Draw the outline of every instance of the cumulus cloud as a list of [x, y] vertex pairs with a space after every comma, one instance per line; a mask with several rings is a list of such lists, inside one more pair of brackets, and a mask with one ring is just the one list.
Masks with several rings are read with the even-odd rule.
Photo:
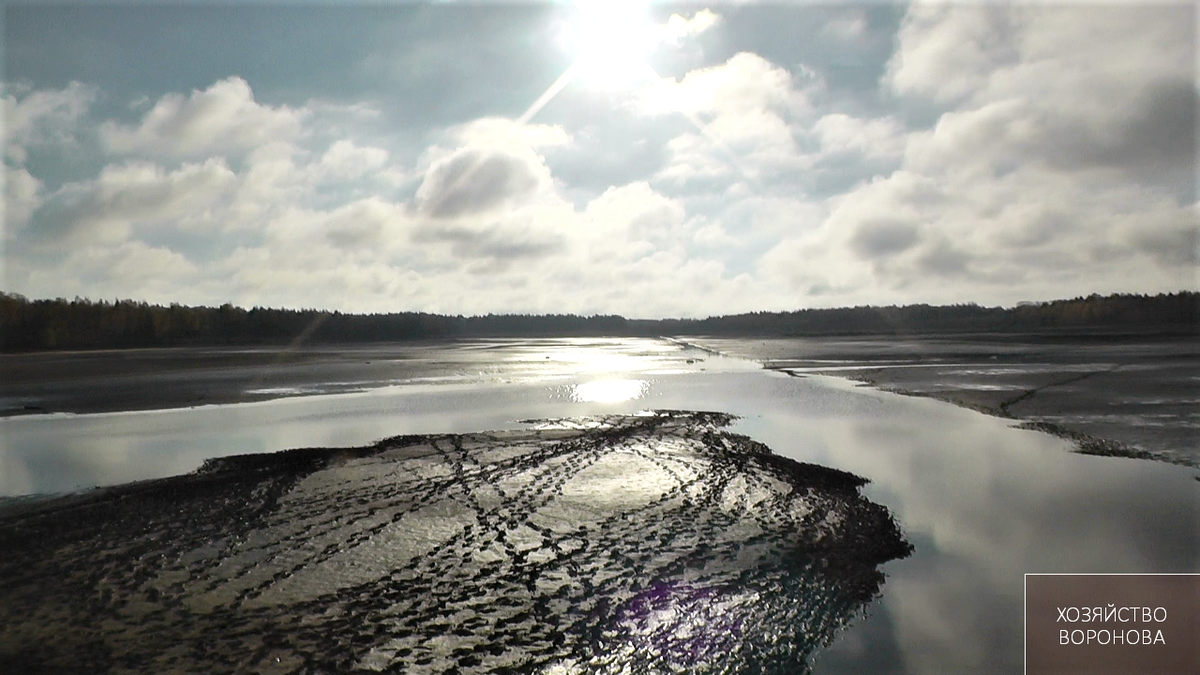
[[642, 111], [651, 114], [679, 112], [695, 114], [713, 114], [768, 110], [801, 112], [809, 109], [809, 105], [803, 94], [794, 88], [790, 72], [754, 53], [740, 52], [720, 65], [689, 71], [681, 80], [662, 78], [639, 91], [639, 106]]
[[135, 297], [165, 304], [173, 302], [198, 302], [203, 299], [192, 292], [191, 287], [201, 276], [201, 270], [184, 256], [165, 247], [150, 245], [140, 241], [126, 241], [113, 245], [92, 243], [74, 248], [65, 256], [47, 265], [34, 265], [29, 261], [18, 259], [12, 261], [12, 273], [27, 278], [47, 297], [68, 297], [83, 295], [94, 298]]
[[823, 154], [855, 153], [870, 158], [899, 158], [903, 151], [905, 135], [901, 124], [893, 117], [866, 119], [851, 116], [844, 113], [833, 113], [822, 116], [812, 127], [811, 132], [819, 141]]
[[679, 238], [686, 214], [682, 204], [655, 191], [645, 181], [610, 188], [587, 205], [583, 214], [587, 231], [599, 241], [592, 255], [603, 256], [635, 257], [648, 251], [667, 247]]
[[[832, 200], [828, 216], [816, 230], [783, 240], [763, 260], [764, 275], [777, 275], [798, 291], [827, 294], [830, 303], [922, 297], [930, 300], [1003, 302], [1096, 292], [1160, 292], [1195, 286], [1198, 250], [1194, 184], [1196, 96], [1192, 13], [1184, 8], [1104, 7], [1081, 8], [915, 5], [910, 8], [883, 83], [895, 94], [945, 107], [934, 126], [905, 134], [895, 124], [878, 126], [877, 141], [859, 147], [898, 147], [899, 167]], [[829, 115], [813, 127], [825, 146], [852, 147], [871, 133]]]
[[493, 311], [497, 303], [514, 311], [545, 312], [618, 312], [633, 316], [650, 316], [670, 305], [687, 304], [686, 312], [693, 315], [732, 299], [721, 281], [725, 269], [719, 261], [689, 255], [694, 229], [681, 202], [657, 192], [643, 181], [610, 188], [578, 209], [567, 202], [551, 200], [507, 210], [494, 217], [420, 222], [412, 240], [421, 249], [423, 278], [449, 290], [443, 302], [451, 298], [467, 311]]
[[120, 242], [126, 239], [136, 225], [169, 224], [176, 227], [194, 225], [205, 228], [209, 223], [209, 216], [216, 203], [229, 194], [236, 181], [235, 174], [219, 159], [210, 159], [201, 164], [188, 164], [169, 172], [154, 164], [138, 161], [104, 167], [97, 179], [66, 184], [50, 196], [31, 222], [31, 233], [40, 240], [55, 245], [68, 245], [84, 241]]
[[657, 179], [694, 193], [728, 189], [731, 184], [743, 183], [756, 192], [786, 191], [791, 194], [826, 194], [839, 192], [858, 182], [897, 169], [904, 150], [906, 132], [899, 120], [889, 115], [871, 117], [817, 107], [826, 86], [821, 78], [801, 65], [792, 72], [755, 54], [739, 53], [721, 65], [689, 71], [681, 80], [664, 79], [642, 90], [639, 102], [641, 112], [649, 114], [683, 113], [694, 127], [669, 141], [670, 161], [658, 173]]
[[351, 140], [342, 139], [335, 142], [320, 159], [318, 169], [321, 173], [337, 179], [350, 180], [360, 178], [369, 173], [378, 171], [387, 164], [389, 156], [387, 151], [376, 147], [360, 147]]
[[78, 129], [81, 120], [96, 97], [96, 88], [72, 81], [65, 88], [33, 90], [20, 84], [6, 84], [0, 91], [3, 95], [3, 137], [6, 158], [18, 164], [26, 160], [28, 146], [48, 142], [69, 140]]
[[42, 182], [24, 169], [5, 166], [3, 175], [5, 200], [0, 206], [0, 222], [4, 225], [6, 237], [15, 236], [15, 231], [23, 227], [31, 215], [42, 203]]
[[205, 90], [194, 90], [189, 96], [173, 93], [162, 96], [135, 127], [108, 122], [100, 127], [101, 136], [110, 151], [123, 154], [141, 153], [155, 155], [198, 157], [244, 152], [272, 141], [292, 139], [299, 135], [307, 111], [282, 106], [274, 107], [256, 102], [250, 86], [244, 79], [234, 76], [216, 82]]
[[742, 182], [757, 183], [760, 179], [795, 170], [811, 164], [797, 145], [796, 138], [812, 115], [813, 109], [805, 90], [797, 86], [789, 71], [755, 54], [743, 52], [716, 66], [691, 71], [680, 80], [663, 78], [642, 89], [637, 100], [638, 109], [644, 114], [657, 115], [676, 113], [684, 115], [695, 128], [669, 140], [670, 160], [657, 176], [678, 186], [691, 185], [694, 189], [711, 190], [717, 183]]
[[693, 235], [693, 243], [702, 249], [709, 249], [718, 250], [734, 248], [735, 249], [744, 245], [742, 241], [729, 235], [727, 231], [718, 223], [708, 223], [697, 228]]
[[416, 194], [418, 210], [434, 218], [452, 218], [483, 213], [516, 203], [533, 195], [549, 181], [549, 173], [539, 158], [531, 152], [467, 147], [458, 151], [430, 166]]
[[[540, 117], [560, 124], [529, 124], [491, 115], [396, 133], [385, 109], [364, 102], [307, 103], [301, 108], [267, 105], [237, 76], [219, 80], [206, 89], [147, 98], [133, 123], [87, 119], [97, 92], [79, 84], [59, 90], [6, 90], [9, 147], [5, 215], [18, 290], [32, 295], [98, 293], [144, 296], [140, 288], [161, 288], [164, 300], [337, 307], [346, 310], [617, 312], [632, 316], [695, 315], [815, 305], [904, 302], [1007, 302], [1101, 292], [1159, 292], [1195, 285], [1198, 241], [1194, 175], [1196, 99], [1192, 13], [1173, 7], [1082, 8], [913, 5], [902, 23], [876, 98], [852, 99], [779, 48], [766, 57], [746, 51], [713, 63], [694, 50], [691, 70], [621, 95], [585, 91], [581, 80]], [[58, 181], [25, 167], [22, 150], [44, 140], [85, 138], [100, 141], [94, 173]], [[877, 26], [852, 12], [815, 31], [852, 49]], [[712, 27], [718, 17], [706, 11], [670, 19], [664, 28], [684, 37]], [[572, 110], [582, 100], [606, 110]]]
[[983, 6], [967, 7], [946, 3], [922, 3], [910, 6], [898, 35], [899, 47], [888, 65], [888, 78], [893, 89], [902, 94], [924, 94], [943, 102], [969, 98], [984, 90], [988, 79], [998, 67], [1019, 62], [1010, 11], [1005, 7]]
[[457, 259], [475, 260], [488, 259], [493, 263], [486, 267], [476, 267], [473, 271], [499, 271], [505, 269], [509, 263], [521, 259], [537, 259], [561, 252], [564, 248], [565, 238], [562, 234], [545, 226], [545, 221], [539, 218], [539, 214], [526, 212], [514, 215], [499, 221], [475, 225], [454, 224], [421, 228], [414, 237], [415, 242], [449, 244], [452, 256]]
[[887, 82], [895, 92], [957, 102], [932, 132], [915, 139], [914, 153], [928, 165], [973, 162], [1001, 170], [1018, 163], [1043, 162], [1062, 170], [1105, 168], [1125, 171], [1136, 180], [1164, 181], [1170, 173], [1191, 173], [1196, 157], [1197, 84], [1195, 78], [1195, 15], [1184, 7], [993, 7], [913, 6], [900, 33], [900, 48], [890, 63]]
[[571, 137], [559, 126], [520, 123], [506, 118], [482, 118], [447, 128], [441, 135], [455, 146], [451, 149], [431, 145], [417, 164], [425, 166], [409, 210], [408, 240], [412, 249], [420, 254], [406, 263], [424, 271], [457, 269], [471, 275], [504, 273], [515, 260], [538, 259], [563, 251], [575, 215], [571, 206], [558, 195], [543, 157], [536, 149], [569, 145]]
[[261, 229], [263, 236], [261, 243], [270, 250], [286, 258], [305, 261], [301, 265], [317, 264], [332, 251], [356, 260], [371, 260], [392, 255], [410, 243], [413, 222], [404, 205], [375, 195], [344, 203], [328, 209], [295, 205], [280, 210], [267, 218]]
[[903, 252], [919, 241], [917, 224], [900, 219], [890, 218], [857, 222], [850, 239], [850, 246], [861, 257], [870, 260]]
[[689, 18], [679, 14], [672, 14], [661, 28], [665, 40], [676, 41], [702, 33], [717, 25], [720, 21], [720, 16], [708, 9], [703, 9], [696, 12]]
[[970, 175], [929, 177], [905, 170], [855, 189], [837, 200], [829, 216], [816, 229], [801, 236], [785, 238], [763, 258], [763, 274], [786, 280], [786, 284], [797, 291], [821, 295], [825, 304], [908, 302], [915, 296], [934, 302], [982, 301], [1012, 303], [1022, 300], [1101, 292], [1160, 292], [1193, 285], [1196, 262], [1196, 210], [1136, 185], [1110, 185], [1101, 190], [1070, 175], [1048, 171], [1021, 170], [983, 183]]

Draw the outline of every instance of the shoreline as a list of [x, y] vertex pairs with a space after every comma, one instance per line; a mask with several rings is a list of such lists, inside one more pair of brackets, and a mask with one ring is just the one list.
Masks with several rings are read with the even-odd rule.
[[[865, 376], [842, 375], [827, 372], [818, 374], [864, 384], [880, 391], [906, 396], [933, 399], [985, 414], [995, 418], [1019, 422], [1015, 428], [1039, 431], [1072, 442], [1076, 448], [1072, 451], [1078, 454], [1111, 457], [1121, 457], [1157, 461], [1193, 468], [1200, 468], [1197, 464], [1186, 459], [1161, 456], [1132, 446], [1117, 440], [1098, 437], [1056, 423], [1030, 419], [1012, 414], [1004, 410], [938, 393], [924, 392], [894, 387]], [[781, 367], [772, 367], [764, 365], [764, 369], [781, 372], [793, 377], [806, 376]]]
[[[756, 354], [753, 346], [732, 352], [677, 338], [671, 341], [679, 345], [729, 357], [752, 359], [765, 369], [801, 378], [808, 374], [828, 376], [869, 386], [877, 390], [907, 396], [933, 399], [1002, 419], [1017, 422], [1016, 427], [1042, 432], [1070, 442], [1074, 447], [1073, 452], [1086, 455], [1150, 460], [1192, 468], [1200, 468], [1200, 462], [1182, 452], [1168, 449], [1153, 451], [1114, 437], [1092, 433], [1063, 423], [1039, 418], [1052, 408], [1035, 396], [1043, 391], [1059, 389], [1093, 377], [1116, 374], [1129, 363], [1108, 364], [1103, 367], [1089, 367], [1081, 372], [1069, 370], [1074, 364], [1061, 364], [1069, 374], [1031, 386], [1002, 387], [973, 381], [977, 388], [953, 389], [949, 377], [926, 386], [937, 387], [934, 391], [916, 389], [913, 373], [934, 368], [975, 367], [981, 359], [978, 354], [936, 354], [924, 361], [920, 358], [901, 362], [881, 361], [880, 357], [889, 345], [882, 342], [878, 350], [862, 355], [826, 359], [840, 362], [838, 366], [822, 367], [819, 359], [808, 359], [793, 355], [778, 358], [765, 353], [767, 340], [745, 340], [740, 343], [763, 345]], [[1000, 362], [1003, 367], [1028, 367], [1031, 363], [1019, 359]], [[1016, 406], [1033, 407], [1031, 412], [1013, 411]], [[953, 356], [950, 362], [937, 360]], [[892, 379], [881, 376], [885, 373], [892, 374]], [[995, 366], [991, 360], [982, 363]]]
[[[1060, 347], [1048, 348], [1036, 336], [1028, 343], [996, 342], [974, 339], [956, 344], [918, 337], [901, 343], [885, 340], [772, 339], [732, 340], [716, 348], [687, 337], [660, 336], [654, 341], [680, 349], [674, 358], [688, 368], [710, 356], [738, 359], [795, 377], [810, 372], [862, 383], [881, 391], [944, 401], [1070, 441], [1080, 454], [1154, 460], [1197, 469], [1200, 456], [1183, 437], [1193, 424], [1181, 400], [1163, 409], [1112, 406], [1123, 394], [1148, 392], [1146, 376], [1132, 373], [1148, 363], [1160, 367], [1164, 364], [1187, 375], [1195, 355], [1185, 350], [1181, 370], [1160, 353], [1121, 362], [1108, 352], [1083, 356]], [[0, 360], [6, 378], [0, 392], [0, 419], [185, 410], [319, 396], [335, 396], [458, 377], [469, 379], [479, 365], [451, 344], [382, 344], [334, 348], [318, 346], [285, 352], [231, 348], [180, 351], [159, 349], [77, 354], [45, 353]], [[1081, 428], [1052, 418], [1095, 414], [1126, 415], [1126, 427], [1098, 424]], [[1166, 412], [1176, 415], [1161, 431], [1134, 429], [1139, 415]], [[1163, 441], [1159, 450], [1143, 440], [1156, 432]], [[1073, 391], [1084, 393], [1082, 404], [1062, 397]], [[1029, 369], [1023, 376], [998, 375], [1005, 370]], [[1150, 414], [1151, 418], [1171, 419], [1168, 415]], [[1084, 390], [1077, 384], [1092, 377]]]

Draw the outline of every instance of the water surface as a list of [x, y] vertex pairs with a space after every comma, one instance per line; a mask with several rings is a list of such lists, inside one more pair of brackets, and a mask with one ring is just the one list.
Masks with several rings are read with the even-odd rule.
[[1200, 570], [1200, 483], [1195, 469], [1141, 460], [1078, 455], [1060, 438], [1010, 427], [1010, 422], [934, 400], [897, 396], [826, 376], [793, 377], [736, 359], [711, 357], [650, 341], [559, 341], [496, 342], [488, 354], [495, 371], [470, 381], [416, 382], [350, 394], [295, 397], [252, 403], [149, 412], [15, 417], [1, 420], [0, 489], [8, 495], [55, 491], [191, 471], [207, 457], [308, 446], [359, 445], [395, 434], [457, 432], [520, 427], [519, 420], [658, 408], [724, 411], [743, 417], [731, 430], [750, 435], [784, 456], [848, 471], [871, 480], [863, 493], [891, 509], [915, 551], [911, 557], [883, 566], [888, 578], [879, 601], [816, 661], [816, 672], [1022, 672], [1022, 574], [1029, 572], [1188, 572]]
[[1195, 467], [1200, 466], [1200, 351], [1193, 336], [1012, 335], [789, 338], [748, 339], [702, 338], [693, 342], [718, 351], [760, 361], [772, 368], [800, 374], [821, 373], [860, 379], [887, 389], [947, 400], [1006, 417], [1021, 418], [1089, 441], [1088, 452], [1142, 456]]

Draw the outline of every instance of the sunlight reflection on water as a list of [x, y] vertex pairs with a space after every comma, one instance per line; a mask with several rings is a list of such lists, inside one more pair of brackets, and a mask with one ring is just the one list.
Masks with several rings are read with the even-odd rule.
[[649, 383], [644, 380], [616, 379], [607, 379], [592, 381], [575, 385], [571, 396], [574, 401], [585, 402], [614, 403], [638, 399], [643, 397], [649, 387]]
[[[715, 359], [688, 365], [675, 347], [647, 340], [588, 344], [550, 340], [479, 347], [480, 363], [519, 359], [521, 377], [509, 381], [408, 385], [359, 393], [155, 412], [11, 418], [0, 421], [0, 488], [6, 494], [61, 490], [187, 472], [209, 457], [301, 447], [360, 445], [395, 434], [464, 432], [519, 427], [518, 420], [662, 409], [720, 410], [743, 416], [733, 429], [765, 443], [780, 455], [849, 471], [872, 480], [863, 493], [891, 509], [915, 550], [913, 557], [884, 566], [889, 578], [873, 611], [816, 660], [815, 672], [1021, 672], [1023, 574], [1027, 572], [1176, 572], [1200, 570], [1200, 495], [1195, 470], [1152, 462], [1071, 454], [1067, 442], [1037, 432], [1011, 428], [1009, 422], [932, 400], [888, 394], [830, 377], [790, 377], [728, 358], [729, 368], [718, 368]], [[637, 397], [608, 400], [574, 393], [635, 386], [598, 383], [640, 383]], [[649, 374], [672, 368], [688, 371], [678, 374]]]

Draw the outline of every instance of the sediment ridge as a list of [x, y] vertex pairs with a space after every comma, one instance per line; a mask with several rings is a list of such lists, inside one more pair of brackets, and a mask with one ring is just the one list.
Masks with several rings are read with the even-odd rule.
[[721, 413], [658, 411], [633, 415], [530, 421], [527, 429], [474, 434], [395, 437], [360, 448], [316, 448], [212, 460], [192, 474], [10, 506], [0, 514], [0, 668], [6, 672], [285, 673], [685, 672], [708, 668], [715, 672], [806, 672], [812, 656], [876, 598], [885, 579], [878, 566], [912, 552], [887, 509], [862, 497], [860, 476], [776, 456], [764, 445], [725, 429], [733, 418]]

